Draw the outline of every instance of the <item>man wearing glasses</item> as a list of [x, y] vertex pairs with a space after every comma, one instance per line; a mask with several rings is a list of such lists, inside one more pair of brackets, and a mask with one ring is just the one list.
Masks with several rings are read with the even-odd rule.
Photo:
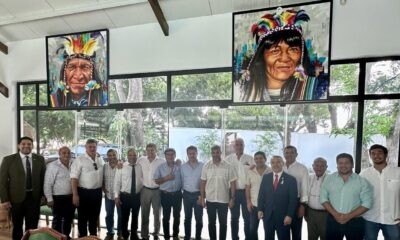
[[96, 236], [97, 232], [96, 228], [98, 219], [100, 214], [102, 198], [103, 167], [103, 160], [97, 152], [97, 141], [93, 139], [87, 139], [85, 146], [86, 150], [85, 154], [78, 157], [71, 166], [71, 175], [70, 173], [73, 196], [73, 203], [78, 209], [78, 223], [79, 237], [87, 236], [87, 226], [89, 225], [89, 234]]

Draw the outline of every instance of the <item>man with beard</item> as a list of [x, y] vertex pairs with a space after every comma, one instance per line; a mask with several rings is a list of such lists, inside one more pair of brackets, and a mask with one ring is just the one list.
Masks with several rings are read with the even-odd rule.
[[30, 137], [21, 137], [18, 142], [18, 146], [19, 152], [5, 157], [4, 158], [0, 167], [0, 198], [2, 203], [11, 210], [13, 227], [12, 236], [13, 240], [21, 240], [23, 233], [22, 227], [25, 219], [25, 230], [33, 229], [37, 228], [40, 210], [40, 204], [43, 193], [43, 187], [45, 172], [45, 162], [43, 157], [36, 154], [32, 153], [33, 141]]
[[334, 240], [343, 239], [344, 235], [347, 239], [356, 240], [362, 240], [364, 237], [364, 219], [360, 216], [373, 206], [373, 195], [372, 188], [368, 182], [357, 174], [352, 172], [353, 164], [353, 158], [350, 154], [342, 153], [336, 157], [337, 167], [338, 171], [326, 177], [321, 187], [320, 202], [328, 212], [327, 223], [327, 230], [326, 235], [328, 240]]

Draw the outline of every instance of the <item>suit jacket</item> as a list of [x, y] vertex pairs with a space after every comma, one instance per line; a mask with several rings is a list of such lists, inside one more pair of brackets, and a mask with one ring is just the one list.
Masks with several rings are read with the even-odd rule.
[[258, 203], [259, 211], [262, 211], [264, 214], [264, 220], [269, 220], [273, 214], [280, 219], [282, 219], [282, 224], [285, 217], [289, 216], [293, 219], [295, 215], [298, 200], [297, 199], [297, 186], [296, 179], [287, 173], [283, 172], [279, 180], [278, 185], [276, 191], [273, 190], [274, 173], [272, 172], [263, 176], [259, 192]]
[[[26, 189], [26, 175], [19, 152], [8, 156], [4, 157], [2, 163], [0, 167], [0, 198], [1, 202], [21, 203], [25, 199]], [[45, 170], [45, 162], [43, 157], [32, 153], [32, 189], [33, 199], [39, 201], [43, 195], [43, 189]]]

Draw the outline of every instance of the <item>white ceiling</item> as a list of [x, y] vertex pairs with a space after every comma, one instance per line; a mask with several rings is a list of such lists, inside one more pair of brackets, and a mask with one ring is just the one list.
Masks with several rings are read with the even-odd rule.
[[[109, 29], [158, 22], [147, 0], [0, 0], [0, 41], [5, 43], [15, 41], [40, 38], [51, 35], [107, 28]], [[163, 12], [167, 21], [188, 18], [213, 15], [253, 9], [305, 2], [310, 2], [310, 0], [159, 0]]]

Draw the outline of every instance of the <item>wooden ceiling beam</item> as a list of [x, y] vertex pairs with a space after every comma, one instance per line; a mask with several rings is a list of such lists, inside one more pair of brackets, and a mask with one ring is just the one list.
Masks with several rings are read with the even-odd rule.
[[167, 22], [160, 6], [158, 0], [148, 0], [157, 19], [160, 25], [165, 36], [169, 36], [169, 26]]
[[1, 42], [0, 43], [0, 51], [7, 55], [8, 53], [8, 47], [4, 44]]
[[9, 94], [9, 92], [7, 87], [0, 82], [0, 93], [1, 93], [6, 97], [8, 98], [9, 96], [8, 92]]

